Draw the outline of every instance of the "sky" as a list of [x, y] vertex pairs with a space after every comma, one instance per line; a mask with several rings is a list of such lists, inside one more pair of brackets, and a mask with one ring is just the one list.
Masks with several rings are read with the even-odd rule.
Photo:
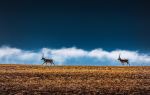
[[[40, 59], [42, 51], [46, 53], [45, 56], [55, 59], [57, 64], [78, 65], [120, 65], [116, 60], [120, 52], [121, 56], [125, 58], [129, 58], [134, 65], [149, 65], [148, 63], [150, 59], [149, 55], [150, 53], [150, 45], [149, 43], [150, 39], [149, 34], [150, 36], [150, 5], [149, 7], [150, 2], [142, 0], [79, 0], [5, 0], [0, 2], [0, 53], [1, 51], [0, 59], [0, 63], [26, 63], [30, 64], [36, 63], [40, 64], [42, 62], [39, 60], [33, 60], [33, 57], [36, 57]], [[75, 56], [66, 58], [62, 57], [64, 55], [63, 51], [65, 49], [67, 53], [70, 49], [74, 49]], [[27, 58], [23, 59], [17, 56], [24, 53]], [[78, 50], [81, 50], [84, 54], [75, 55]], [[96, 53], [96, 58], [90, 55], [94, 50]], [[62, 53], [57, 54], [51, 52], [59, 50]], [[50, 51], [47, 55], [45, 49]], [[14, 53], [10, 53], [5, 51], [7, 50]], [[19, 51], [19, 55], [17, 51], [13, 51], [14, 49]], [[140, 59], [140, 61], [136, 62], [137, 59]], [[71, 54], [64, 54], [69, 55]], [[135, 53], [136, 57], [134, 55]]]

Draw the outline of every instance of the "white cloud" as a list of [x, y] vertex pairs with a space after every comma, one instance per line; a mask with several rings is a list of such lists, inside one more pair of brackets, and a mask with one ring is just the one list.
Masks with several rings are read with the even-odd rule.
[[7, 46], [2, 46], [4, 47], [0, 47], [0, 63], [6, 63], [29, 64], [42, 64], [41, 57], [42, 57], [42, 53], [44, 53], [44, 56], [48, 58], [53, 58], [56, 64], [63, 65], [61, 64], [72, 65], [93, 65], [121, 65], [118, 61], [117, 59], [119, 54], [121, 54], [121, 57], [124, 58], [128, 58], [131, 65], [150, 65], [150, 56], [146, 54], [141, 54], [136, 51], [121, 50], [107, 51], [104, 50], [100, 48], [89, 51], [83, 50], [84, 49], [79, 49], [74, 47], [68, 48], [53, 49], [47, 48], [42, 48], [41, 50], [34, 52], [36, 51], [29, 51], [16, 48], [12, 48]]

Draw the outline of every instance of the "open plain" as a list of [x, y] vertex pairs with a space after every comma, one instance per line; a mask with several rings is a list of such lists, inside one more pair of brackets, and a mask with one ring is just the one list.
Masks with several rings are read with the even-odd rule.
[[150, 67], [148, 66], [95, 66], [47, 66], [33, 65], [1, 64], [0, 67], [0, 95], [74, 95], [104, 95], [102, 94], [108, 95], [112, 95], [116, 94], [121, 95], [150, 95]]

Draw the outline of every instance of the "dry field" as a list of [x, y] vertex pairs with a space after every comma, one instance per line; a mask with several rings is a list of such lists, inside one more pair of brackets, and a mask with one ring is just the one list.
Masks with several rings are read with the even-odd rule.
[[115, 94], [120, 95], [150, 95], [150, 66], [140, 67], [121, 67], [101, 66], [43, 66], [21, 65], [0, 65], [0, 95], [99, 95], [103, 94], [108, 95], [108, 94], [113, 95]]

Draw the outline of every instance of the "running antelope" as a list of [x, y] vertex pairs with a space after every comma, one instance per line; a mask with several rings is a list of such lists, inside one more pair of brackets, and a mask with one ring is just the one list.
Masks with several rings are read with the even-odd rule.
[[122, 63], [123, 66], [125, 63], [128, 64], [130, 67], [129, 60], [127, 59], [123, 59], [120, 57], [120, 53], [119, 56], [118, 60]]
[[48, 63], [52, 65], [55, 65], [53, 59], [48, 59], [43, 56], [45, 55], [43, 55], [41, 60], [45, 61], [44, 62], [42, 65], [46, 64], [47, 66]]

